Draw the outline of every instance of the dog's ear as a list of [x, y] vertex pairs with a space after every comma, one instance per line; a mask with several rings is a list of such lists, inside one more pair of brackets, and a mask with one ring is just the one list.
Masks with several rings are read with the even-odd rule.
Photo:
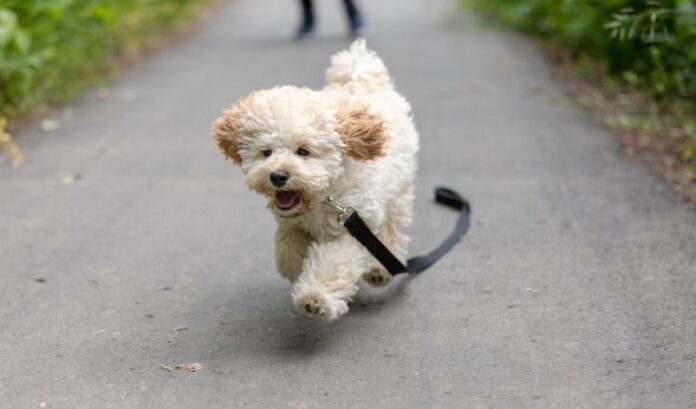
[[223, 111], [223, 115], [214, 121], [212, 128], [212, 134], [220, 150], [224, 155], [232, 160], [235, 164], [240, 165], [242, 160], [238, 152], [238, 141], [241, 124], [241, 109], [237, 106], [233, 106]]
[[370, 111], [366, 105], [360, 104], [341, 103], [338, 107], [336, 117], [336, 130], [347, 147], [347, 154], [356, 160], [363, 161], [367, 161], [375, 159], [384, 155], [387, 141], [387, 134], [384, 122], [380, 116]]

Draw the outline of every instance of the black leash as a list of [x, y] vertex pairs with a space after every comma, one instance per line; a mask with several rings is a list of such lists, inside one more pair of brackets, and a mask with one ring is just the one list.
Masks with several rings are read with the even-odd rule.
[[469, 228], [471, 211], [469, 202], [456, 192], [450, 189], [440, 187], [435, 190], [435, 200], [439, 203], [455, 209], [460, 212], [459, 218], [453, 231], [447, 239], [439, 246], [428, 254], [408, 259], [406, 266], [394, 256], [389, 250], [370, 230], [354, 209], [350, 208], [344, 208], [336, 204], [330, 197], [329, 204], [339, 212], [339, 220], [351, 211], [343, 224], [352, 236], [360, 242], [392, 275], [407, 273], [415, 274], [423, 271], [431, 266], [452, 248], [465, 235]]

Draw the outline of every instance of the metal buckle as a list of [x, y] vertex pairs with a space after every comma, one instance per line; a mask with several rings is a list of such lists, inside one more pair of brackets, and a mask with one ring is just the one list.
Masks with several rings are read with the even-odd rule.
[[329, 195], [326, 200], [329, 205], [337, 212], [338, 212], [337, 217], [338, 224], [342, 224], [347, 217], [347, 215], [351, 214], [356, 210], [351, 207], [345, 207], [336, 202], [334, 198]]

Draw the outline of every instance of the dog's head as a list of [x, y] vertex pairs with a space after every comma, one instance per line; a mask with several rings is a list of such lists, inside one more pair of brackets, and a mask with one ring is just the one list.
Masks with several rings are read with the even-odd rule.
[[332, 182], [342, 175], [345, 156], [358, 161], [368, 161], [384, 155], [386, 136], [383, 121], [379, 116], [369, 111], [366, 104], [347, 100], [337, 102], [325, 96], [322, 92], [301, 88], [286, 86], [252, 93], [227, 110], [214, 122], [212, 133], [222, 153], [242, 168], [248, 187], [269, 199], [269, 207], [278, 216], [287, 218], [304, 214], [326, 198], [326, 193]]

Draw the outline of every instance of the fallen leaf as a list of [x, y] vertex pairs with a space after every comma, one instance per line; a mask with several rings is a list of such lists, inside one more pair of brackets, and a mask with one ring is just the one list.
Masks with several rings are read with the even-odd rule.
[[177, 326], [174, 330], [178, 332], [181, 331], [188, 329], [189, 328], [185, 325], [181, 325]]
[[175, 372], [174, 368], [171, 367], [167, 365], [163, 364], [159, 364], [160, 368], [167, 371], [171, 372]]
[[44, 278], [34, 278], [33, 280], [36, 282], [40, 283], [44, 283], [48, 281]]
[[64, 122], [70, 121], [72, 119], [73, 113], [73, 108], [70, 106], [66, 106], [63, 110], [62, 114], [62, 118]]
[[180, 364], [175, 367], [178, 369], [182, 369], [187, 370], [191, 372], [195, 372], [200, 371], [203, 367], [201, 363], [183, 363], [185, 364]]
[[16, 144], [13, 140], [10, 134], [4, 131], [7, 122], [5, 118], [0, 116], [0, 150], [5, 149], [8, 151], [12, 159], [12, 166], [15, 168], [19, 167], [24, 161], [24, 155]]
[[105, 99], [109, 98], [110, 94], [110, 90], [102, 87], [97, 90], [97, 97], [100, 99]]
[[40, 122], [40, 129], [44, 132], [51, 132], [55, 131], [59, 129], [61, 125], [61, 121], [54, 119], [45, 119]]

